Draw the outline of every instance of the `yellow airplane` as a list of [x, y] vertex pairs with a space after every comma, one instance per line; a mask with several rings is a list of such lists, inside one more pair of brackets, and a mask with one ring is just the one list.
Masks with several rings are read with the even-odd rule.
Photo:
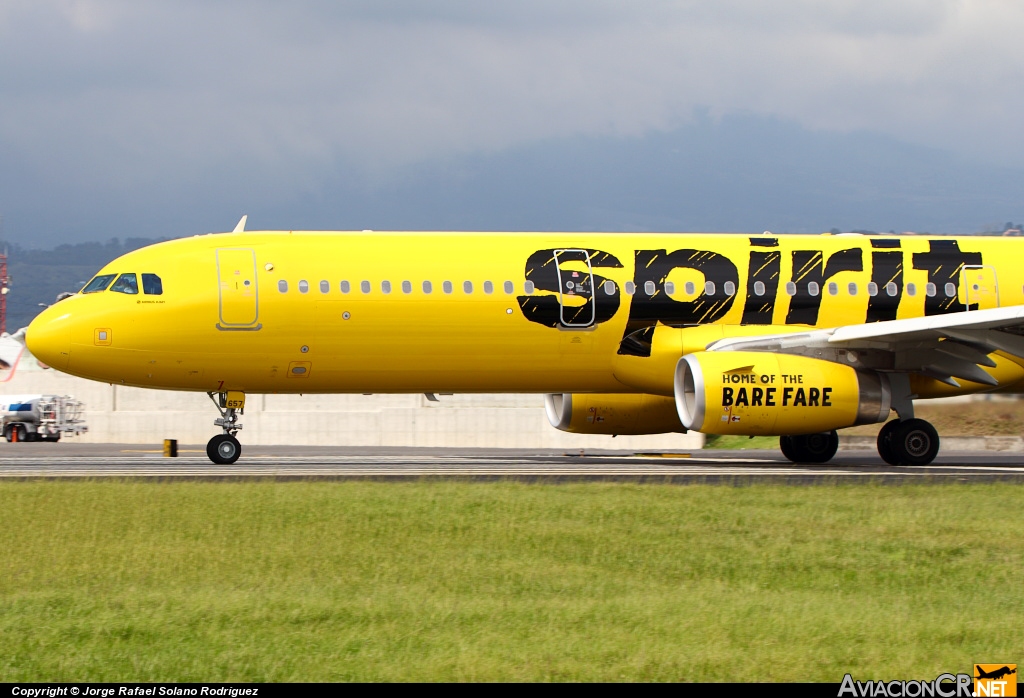
[[61, 371], [90, 379], [139, 387], [208, 392], [221, 414], [207, 453], [216, 463], [233, 463], [240, 456], [239, 421], [247, 393], [544, 393], [549, 421], [559, 429], [578, 433], [635, 434], [699, 431], [710, 434], [779, 435], [782, 452], [795, 463], [826, 462], [836, 453], [839, 428], [887, 421], [878, 438], [879, 455], [890, 464], [928, 464], [939, 451], [939, 436], [930, 424], [914, 417], [914, 400], [980, 392], [1018, 392], [1024, 387], [1024, 242], [1010, 238], [830, 235], [816, 236], [697, 234], [244, 231], [244, 217], [233, 232], [173, 240], [140, 249], [110, 262], [77, 293], [44, 310], [27, 329], [27, 346], [40, 360]]

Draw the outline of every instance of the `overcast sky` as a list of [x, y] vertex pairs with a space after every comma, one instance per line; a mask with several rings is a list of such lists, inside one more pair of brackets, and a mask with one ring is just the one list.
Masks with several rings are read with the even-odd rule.
[[[296, 2], [229, 1], [0, 0], [0, 209], [6, 237], [45, 246], [63, 240], [185, 234], [230, 228], [241, 213], [249, 213], [251, 227], [506, 227], [732, 229], [783, 226], [799, 231], [826, 224], [834, 199], [851, 205], [831, 220], [854, 227], [966, 228], [1024, 216], [1024, 147], [1024, 4], [1018, 0], [522, 0], [504, 2], [403, 0]], [[634, 197], [601, 214], [610, 193], [623, 190], [613, 174], [630, 151], [652, 152], [652, 142], [685, 151], [711, 137], [721, 141], [717, 151], [678, 159], [676, 167], [714, 169], [716, 181], [732, 182], [750, 170], [744, 152], [762, 168], [739, 192], [725, 184], [686, 206], [656, 181], [657, 201]], [[810, 195], [793, 169], [773, 174], [763, 161], [781, 132], [803, 156], [789, 163], [798, 170], [822, 156], [859, 159], [857, 174]], [[529, 171], [542, 151], [564, 154], [558, 182]], [[589, 176], [604, 165], [611, 171], [585, 195], [569, 187], [560, 209], [558, 184]], [[470, 177], [473, 201], [494, 200], [493, 210], [477, 204], [467, 216], [465, 196], [450, 198], [439, 182], [463, 182]], [[899, 183], [928, 167], [937, 167], [934, 197], [915, 179], [901, 208]], [[765, 198], [765, 180], [783, 178], [775, 209], [737, 206]], [[895, 179], [882, 192], [869, 190], [874, 168]], [[502, 193], [512, 178], [524, 188], [514, 200]], [[644, 175], [644, 164], [635, 162], [632, 188]], [[862, 159], [865, 148], [879, 152], [877, 164]], [[531, 215], [535, 196], [548, 202]], [[591, 158], [612, 148], [616, 158]], [[906, 176], [891, 174], [911, 160]]]

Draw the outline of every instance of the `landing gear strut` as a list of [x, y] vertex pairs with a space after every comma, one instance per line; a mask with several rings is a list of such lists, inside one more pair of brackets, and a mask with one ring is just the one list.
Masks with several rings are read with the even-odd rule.
[[242, 412], [242, 407], [236, 405], [244, 405], [244, 396], [239, 393], [218, 393], [208, 392], [208, 396], [213, 401], [221, 415], [214, 423], [222, 428], [222, 433], [211, 438], [207, 445], [207, 455], [213, 463], [228, 465], [237, 461], [241, 454], [241, 446], [235, 435], [243, 426], [237, 421]]
[[806, 435], [790, 436], [780, 436], [780, 448], [784, 456], [795, 463], [824, 463], [830, 460], [838, 450], [838, 435], [836, 431], [832, 431]]
[[937, 455], [940, 447], [940, 440], [936, 429], [927, 421], [915, 418], [913, 400], [916, 396], [911, 393], [909, 380], [906, 374], [891, 374], [890, 379], [892, 394], [892, 409], [896, 411], [899, 419], [886, 423], [879, 432], [877, 439], [877, 451], [884, 461], [891, 465], [925, 466], [932, 462]]

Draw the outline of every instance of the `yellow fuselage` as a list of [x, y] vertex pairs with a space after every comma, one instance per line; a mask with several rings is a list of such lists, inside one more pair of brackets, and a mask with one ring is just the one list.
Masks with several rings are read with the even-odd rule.
[[[109, 382], [176, 390], [299, 393], [334, 392], [650, 392], [672, 395], [672, 372], [643, 370], [658, 361], [655, 335], [665, 330], [706, 342], [721, 337], [835, 326], [1024, 303], [1020, 271], [1024, 266], [1024, 242], [1007, 238], [968, 238], [572, 233], [249, 232], [200, 236], [157, 244], [120, 257], [101, 270], [100, 274], [153, 274], [161, 279], [162, 294], [99, 292], [74, 295], [43, 311], [27, 331], [28, 346], [40, 359], [67, 373]], [[1021, 379], [1021, 367], [1003, 357], [995, 374], [1005, 390]], [[926, 379], [921, 389], [936, 395], [956, 390]]]

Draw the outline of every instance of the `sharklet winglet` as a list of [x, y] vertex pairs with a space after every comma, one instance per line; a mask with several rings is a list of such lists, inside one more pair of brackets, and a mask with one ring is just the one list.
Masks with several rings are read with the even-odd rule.
[[242, 216], [232, 232], [235, 233], [240, 233], [245, 231], [245, 227], [247, 220], [247, 214]]

